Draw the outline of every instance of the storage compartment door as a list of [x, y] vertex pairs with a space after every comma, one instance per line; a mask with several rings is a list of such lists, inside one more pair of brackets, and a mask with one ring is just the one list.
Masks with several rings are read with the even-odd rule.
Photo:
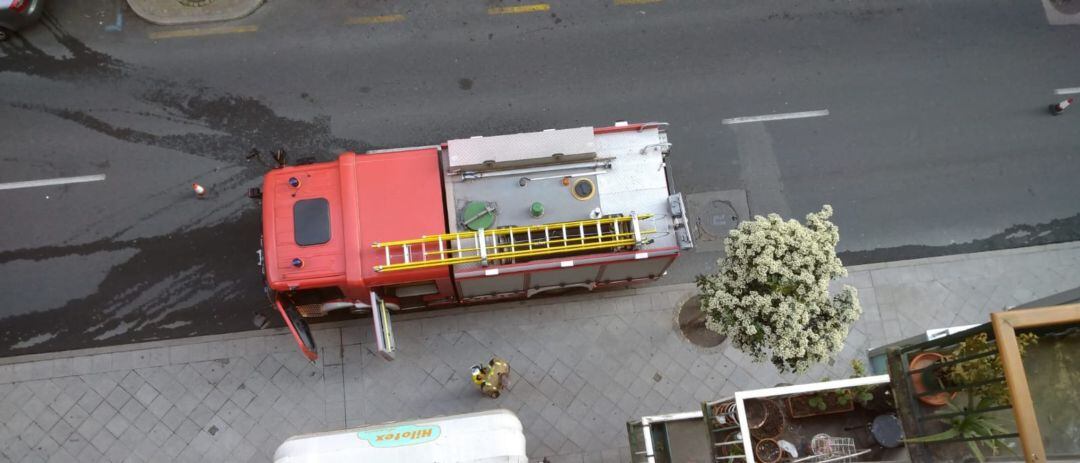
[[393, 360], [396, 347], [390, 321], [389, 313], [386, 307], [385, 301], [378, 297], [373, 290], [370, 294], [372, 309], [372, 316], [378, 353], [387, 360]]

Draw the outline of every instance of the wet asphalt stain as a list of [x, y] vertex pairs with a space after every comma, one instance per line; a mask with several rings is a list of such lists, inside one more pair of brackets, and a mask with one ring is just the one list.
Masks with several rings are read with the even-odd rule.
[[462, 78], [458, 80], [458, 85], [461, 90], [467, 91], [472, 89], [474, 83], [473, 80], [466, 78]]
[[[70, 301], [62, 307], [8, 318], [0, 326], [0, 356], [6, 356], [229, 332], [252, 329], [252, 314], [266, 311], [268, 304], [262, 290], [262, 279], [256, 263], [257, 233], [261, 222], [258, 211], [250, 208], [234, 220], [217, 225], [164, 236], [126, 241], [103, 240], [80, 245], [0, 252], [0, 263], [18, 259], [38, 259], [121, 249], [137, 249], [136, 256], [111, 269], [95, 293], [86, 297]], [[40, 333], [48, 333], [56, 335], [38, 345], [16, 350], [10, 347]], [[162, 281], [169, 281], [168, 288], [151, 292], [152, 287]], [[124, 330], [122, 335], [105, 337], [109, 331]], [[276, 326], [281, 325], [277, 317], [269, 317]], [[201, 301], [188, 306], [190, 300]]]
[[40, 111], [76, 123], [96, 132], [122, 141], [163, 148], [228, 162], [239, 162], [252, 146], [265, 149], [284, 148], [298, 156], [327, 160], [346, 150], [362, 151], [371, 147], [362, 141], [337, 137], [332, 134], [329, 116], [320, 116], [309, 122], [281, 116], [263, 102], [251, 97], [227, 94], [190, 82], [176, 82], [168, 78], [152, 76], [152, 72], [138, 68], [89, 47], [81, 41], [65, 32], [54, 19], [47, 17], [42, 21], [45, 27], [70, 56], [58, 57], [48, 54], [23, 38], [0, 46], [8, 57], [0, 62], [0, 72], [12, 72], [62, 81], [77, 81], [83, 85], [105, 87], [87, 90], [112, 93], [121, 92], [153, 108], [156, 115], [146, 111], [138, 115], [160, 118], [162, 113], [176, 123], [205, 127], [220, 134], [192, 133], [176, 135], [158, 135], [124, 127], [116, 127], [94, 115], [95, 110], [83, 108], [51, 107], [34, 103], [12, 103], [14, 107]]
[[858, 22], [863, 22], [888, 17], [899, 13], [903, 13], [904, 7], [887, 7], [885, 8], [859, 8], [855, 9], [839, 8], [835, 10], [812, 13], [794, 13], [787, 11], [783, 11], [770, 14], [766, 17], [759, 19], [762, 21], [800, 21], [804, 19], [816, 19], [814, 20], [826, 19], [830, 17], [843, 17]]
[[[205, 228], [183, 228], [171, 234], [135, 240], [119, 239], [130, 227], [89, 242], [0, 251], [0, 263], [21, 259], [36, 260], [132, 249], [138, 251], [131, 259], [110, 269], [95, 293], [69, 301], [60, 307], [4, 318], [0, 324], [0, 356], [16, 355], [238, 331], [252, 329], [252, 314], [267, 310], [261, 275], [255, 261], [261, 222], [258, 207], [252, 206], [233, 218]], [[258, 162], [244, 160], [252, 146], [266, 151], [284, 147], [293, 159], [306, 156], [328, 161], [344, 150], [362, 151], [370, 148], [364, 141], [333, 136], [328, 115], [303, 120], [281, 116], [268, 105], [253, 97], [231, 94], [190, 81], [181, 82], [99, 52], [67, 33], [54, 19], [46, 17], [42, 24], [64, 50], [63, 54], [49, 53], [19, 36], [1, 45], [0, 73], [18, 73], [36, 78], [77, 83], [82, 91], [113, 96], [115, 100], [134, 102], [119, 108], [79, 107], [62, 103], [43, 104], [29, 95], [10, 94], [10, 106], [52, 115], [113, 139], [144, 146], [151, 146], [248, 167], [243, 173], [225, 181], [234, 186], [262, 175], [266, 168]], [[115, 124], [106, 117], [110, 111], [163, 120], [173, 127], [167, 135]], [[140, 221], [171, 212], [178, 198], [161, 201], [160, 207], [145, 212]], [[13, 345], [33, 339], [44, 340], [23, 349], [12, 349]], [[196, 127], [198, 131], [177, 134], [176, 127]], [[306, 102], [315, 100], [301, 95]]]
[[1012, 226], [1001, 232], [986, 238], [951, 245], [939, 246], [910, 245], [861, 251], [847, 251], [837, 253], [845, 265], [854, 265], [969, 253], [1059, 243], [1080, 240], [1080, 213], [1073, 216], [1035, 225], [1021, 224]]
[[327, 160], [344, 150], [368, 150], [368, 144], [332, 136], [329, 116], [320, 116], [311, 121], [296, 120], [277, 115], [271, 108], [253, 98], [231, 95], [187, 94], [171, 90], [156, 90], [141, 96], [141, 100], [174, 115], [173, 119], [189, 124], [195, 124], [221, 133], [193, 133], [161, 135], [113, 125], [94, 115], [94, 110], [59, 108], [37, 105], [13, 103], [13, 107], [44, 112], [121, 141], [162, 148], [231, 163], [242, 161], [248, 150], [253, 147], [268, 149], [284, 147], [290, 152], [301, 157], [313, 156], [320, 160]]
[[6, 55], [5, 59], [0, 60], [0, 72], [15, 72], [57, 80], [82, 82], [91, 79], [116, 79], [124, 76], [126, 68], [124, 63], [110, 56], [87, 47], [83, 42], [64, 32], [57, 21], [47, 13], [42, 16], [41, 24], [71, 56], [55, 57], [38, 48], [21, 36], [17, 36], [6, 42], [0, 42], [0, 48]]

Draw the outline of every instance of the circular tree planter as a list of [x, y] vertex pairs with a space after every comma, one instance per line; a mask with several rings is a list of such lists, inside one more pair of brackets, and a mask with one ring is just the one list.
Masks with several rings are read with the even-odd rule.
[[1052, 7], [1061, 13], [1071, 15], [1080, 13], [1080, 1], [1074, 0], [1050, 0], [1049, 2]]
[[687, 340], [693, 344], [701, 347], [710, 348], [718, 346], [726, 340], [726, 336], [715, 332], [706, 327], [706, 320], [707, 315], [701, 309], [701, 300], [700, 295], [694, 295], [683, 301], [679, 308], [677, 323], [680, 331]]

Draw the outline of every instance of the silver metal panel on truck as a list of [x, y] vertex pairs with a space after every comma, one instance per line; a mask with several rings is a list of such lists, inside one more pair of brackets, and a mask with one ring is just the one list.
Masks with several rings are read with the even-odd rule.
[[[451, 141], [444, 153], [444, 166], [459, 163], [483, 163], [481, 157], [494, 162], [523, 160], [541, 153], [549, 157], [552, 151], [572, 151], [569, 146], [592, 149], [596, 156], [590, 159], [540, 163], [532, 163], [526, 166], [498, 166], [486, 170], [447, 169], [444, 183], [450, 232], [464, 231], [462, 212], [469, 202], [477, 202], [494, 210], [494, 221], [488, 228], [535, 225], [558, 222], [586, 220], [610, 214], [637, 215], [652, 214], [652, 218], [642, 222], [642, 229], [656, 229], [639, 248], [643, 251], [678, 247], [666, 175], [665, 156], [670, 147], [662, 124], [652, 124], [625, 130], [605, 130], [597, 133], [590, 127]], [[481, 262], [454, 264], [454, 272], [459, 275], [485, 268]], [[512, 290], [500, 284], [498, 288], [472, 291], [473, 295]], [[537, 217], [529, 209], [535, 202], [542, 206], [543, 214]], [[590, 182], [584, 196], [576, 187], [579, 181]], [[475, 247], [472, 239], [462, 239], [462, 248]], [[509, 262], [489, 262], [489, 269]], [[564, 281], [564, 276], [549, 275], [545, 277]]]
[[652, 258], [620, 262], [609, 264], [605, 269], [604, 273], [601, 278], [601, 281], [610, 282], [630, 279], [653, 278], [660, 276], [664, 269], [670, 262], [671, 258]]
[[460, 294], [462, 298], [467, 298], [514, 292], [524, 291], [524, 273], [518, 273], [514, 274], [510, 274], [480, 278], [460, 279], [458, 283], [461, 289]]
[[599, 156], [616, 158], [609, 173], [597, 177], [597, 187], [601, 210], [605, 213], [622, 213], [653, 214], [655, 218], [651, 222], [658, 232], [651, 237], [656, 241], [643, 249], [677, 246], [668, 198], [669, 192], [664, 169], [664, 153], [668, 148], [666, 134], [654, 127], [645, 130], [620, 132], [596, 136]]
[[553, 270], [548, 270], [536, 271], [530, 274], [530, 280], [529, 284], [531, 288], [540, 288], [552, 286], [573, 284], [584, 282], [595, 282], [597, 276], [599, 272], [600, 268], [594, 265], [575, 267]]
[[554, 154], [561, 154], [564, 160], [591, 157], [595, 152], [593, 127], [580, 127], [582, 128], [566, 129], [452, 140], [447, 143], [449, 156], [447, 166], [451, 169], [482, 168], [486, 163], [503, 164], [528, 164], [538, 160], [551, 160]]

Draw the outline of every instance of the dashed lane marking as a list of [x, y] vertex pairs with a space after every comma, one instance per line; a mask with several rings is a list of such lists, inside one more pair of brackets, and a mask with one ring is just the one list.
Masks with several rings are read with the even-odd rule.
[[1063, 95], [1076, 94], [1080, 93], [1080, 87], [1074, 87], [1072, 88], [1063, 88], [1055, 90], [1055, 94], [1059, 95]]
[[6, 190], [58, 185], [92, 182], [105, 180], [106, 174], [97, 174], [95, 175], [79, 176], [37, 180], [14, 182], [4, 183], [0, 183], [0, 190]]
[[543, 3], [538, 3], [536, 4], [530, 4], [513, 6], [497, 7], [488, 8], [487, 13], [490, 15], [517, 14], [550, 11], [550, 5]]
[[828, 116], [830, 111], [826, 110], [820, 110], [788, 113], [764, 115], [758, 116], [740, 117], [725, 119], [721, 120], [723, 124], [733, 124], [782, 120], [804, 118]]
[[149, 38], [156, 40], [160, 39], [183, 38], [197, 37], [217, 35], [245, 33], [255, 32], [259, 29], [257, 25], [247, 25], [243, 26], [226, 26], [186, 29], [172, 30], [155, 32], [149, 33]]
[[349, 25], [367, 25], [391, 23], [404, 21], [406, 17], [400, 14], [393, 14], [389, 15], [369, 16], [347, 18], [345, 24]]

